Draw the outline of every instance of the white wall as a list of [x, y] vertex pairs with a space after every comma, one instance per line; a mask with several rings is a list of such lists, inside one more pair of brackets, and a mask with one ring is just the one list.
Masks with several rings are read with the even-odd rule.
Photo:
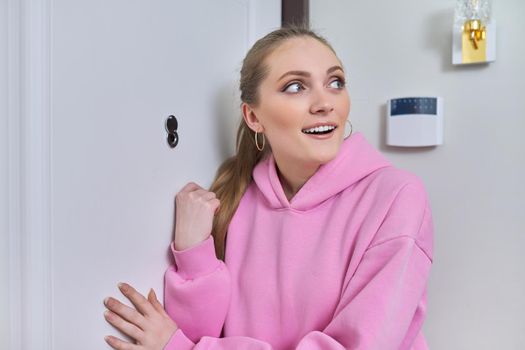
[[[431, 349], [525, 349], [525, 217], [524, 213], [525, 185], [525, 114], [522, 110], [525, 88], [525, 28], [523, 21], [525, 2], [521, 0], [493, 1], [493, 13], [497, 23], [497, 57], [495, 62], [484, 66], [453, 66], [451, 62], [451, 33], [455, 1], [406, 0], [402, 1], [361, 1], [313, 0], [309, 2], [311, 26], [327, 37], [334, 47], [346, 68], [352, 104], [350, 115], [354, 128], [360, 130], [395, 164], [419, 175], [427, 185], [435, 222], [435, 246], [434, 263], [429, 285], [428, 315], [424, 330]], [[433, 148], [407, 150], [387, 147], [384, 142], [385, 128], [386, 100], [394, 96], [435, 95], [444, 97], [444, 145]]]

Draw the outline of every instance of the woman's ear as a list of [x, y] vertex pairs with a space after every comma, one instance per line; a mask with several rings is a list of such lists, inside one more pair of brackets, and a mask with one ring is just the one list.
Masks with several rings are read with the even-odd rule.
[[241, 110], [242, 110], [243, 117], [245, 121], [249, 128], [253, 130], [253, 131], [262, 132], [264, 131], [264, 128], [257, 117], [256, 112], [251, 106], [244, 102], [243, 101]]

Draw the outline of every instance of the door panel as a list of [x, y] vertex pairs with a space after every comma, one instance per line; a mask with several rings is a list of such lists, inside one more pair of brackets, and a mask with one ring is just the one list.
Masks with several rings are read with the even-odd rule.
[[[168, 246], [172, 237], [175, 194], [190, 180], [208, 188], [219, 164], [234, 151], [236, 127], [240, 119], [238, 85], [240, 67], [249, 42], [250, 1], [156, 1], [102, 0], [84, 1], [54, 0], [51, 9], [51, 206], [52, 241], [51, 246], [53, 350], [105, 348], [104, 334], [118, 334], [103, 318], [103, 299], [110, 295], [125, 299], [115, 287], [119, 281], [129, 282], [145, 295], [152, 286], [161, 298], [163, 273], [169, 262]], [[179, 141], [177, 148], [171, 149], [166, 142], [165, 119], [171, 114], [177, 116]], [[275, 11], [264, 22], [279, 25], [280, 13]]]

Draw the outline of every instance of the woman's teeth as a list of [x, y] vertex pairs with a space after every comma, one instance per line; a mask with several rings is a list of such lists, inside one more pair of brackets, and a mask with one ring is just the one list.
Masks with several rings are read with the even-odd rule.
[[323, 134], [330, 132], [337, 127], [333, 126], [321, 126], [319, 127], [318, 127], [307, 129], [302, 130], [303, 133]]

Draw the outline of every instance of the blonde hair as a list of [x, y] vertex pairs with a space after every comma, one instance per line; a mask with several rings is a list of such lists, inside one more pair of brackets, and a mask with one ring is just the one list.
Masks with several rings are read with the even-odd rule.
[[[219, 167], [209, 191], [214, 192], [220, 201], [220, 207], [213, 220], [212, 235], [214, 239], [216, 256], [224, 262], [227, 231], [230, 222], [237, 208], [242, 197], [252, 180], [252, 173], [254, 168], [259, 161], [266, 158], [272, 151], [269, 145], [260, 152], [255, 145], [255, 132], [249, 128], [242, 117], [237, 130], [236, 143], [236, 154], [223, 162]], [[335, 54], [335, 50], [326, 40], [314, 31], [301, 24], [293, 24], [273, 31], [256, 41], [245, 56], [240, 74], [241, 107], [243, 102], [252, 106], [258, 106], [260, 99], [258, 92], [260, 84], [267, 76], [269, 72], [269, 67], [264, 61], [267, 56], [288, 39], [307, 36], [314, 38], [324, 44]], [[262, 146], [262, 142], [258, 140], [258, 144]]]

